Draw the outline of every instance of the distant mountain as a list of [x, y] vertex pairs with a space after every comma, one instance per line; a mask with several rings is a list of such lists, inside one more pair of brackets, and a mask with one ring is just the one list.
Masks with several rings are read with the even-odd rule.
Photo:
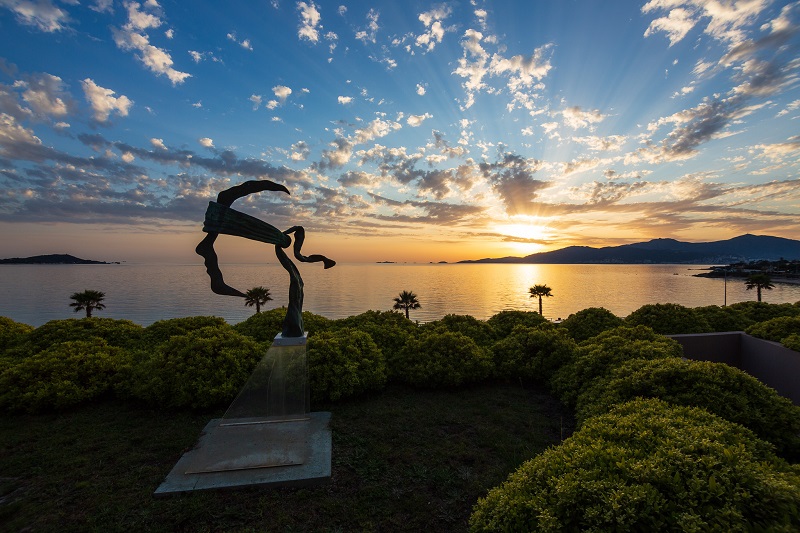
[[669, 264], [673, 263], [694, 264], [730, 263], [746, 261], [789, 259], [800, 259], [800, 241], [778, 237], [747, 234], [726, 240], [701, 243], [684, 242], [671, 239], [656, 239], [645, 242], [611, 247], [595, 248], [584, 246], [572, 246], [553, 251], [533, 254], [523, 257], [510, 257], [460, 261], [460, 263], [509, 263], [532, 264]]
[[51, 254], [49, 255], [41, 255], [24, 258], [18, 258], [0, 259], [0, 264], [111, 264], [102, 261], [98, 261], [82, 259], [68, 254]]

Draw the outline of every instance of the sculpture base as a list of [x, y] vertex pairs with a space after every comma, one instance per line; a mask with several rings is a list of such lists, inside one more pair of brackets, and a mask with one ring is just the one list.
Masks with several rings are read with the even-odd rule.
[[329, 412], [310, 412], [308, 420], [267, 423], [233, 423], [225, 426], [220, 425], [221, 419], [214, 419], [207, 424], [194, 448], [183, 455], [153, 495], [160, 496], [199, 490], [240, 488], [250, 486], [266, 486], [271, 487], [316, 485], [330, 481], [332, 440], [329, 424], [331, 416]]

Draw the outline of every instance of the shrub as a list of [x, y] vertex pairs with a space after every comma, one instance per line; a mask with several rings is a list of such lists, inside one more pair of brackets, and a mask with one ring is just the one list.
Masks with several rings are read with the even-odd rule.
[[747, 429], [724, 420], [701, 409], [673, 406], [656, 399], [641, 399], [616, 407], [611, 413], [591, 419], [569, 439], [525, 463], [500, 486], [493, 489], [476, 504], [470, 522], [471, 531], [743, 531], [747, 530], [796, 531], [800, 524], [800, 476], [791, 467], [771, 453], [769, 445], [758, 439]]
[[308, 352], [309, 376], [312, 401], [336, 400], [360, 394], [367, 391], [382, 389], [385, 385], [387, 377], [385, 360], [381, 352], [368, 333], [348, 328], [333, 331], [321, 332], [308, 339]]
[[25, 411], [33, 413], [51, 410], [62, 410], [99, 396], [111, 390], [117, 378], [117, 373], [129, 362], [123, 349], [109, 345], [104, 339], [92, 338], [88, 340], [80, 340], [58, 343], [5, 369], [0, 376], [0, 407], [15, 411]]
[[223, 318], [212, 316], [193, 316], [195, 317], [176, 318], [157, 321], [145, 328], [142, 337], [142, 345], [146, 347], [151, 347], [162, 343], [174, 336], [184, 335], [192, 331], [205, 327], [210, 327], [231, 328]]
[[496, 339], [496, 334], [494, 329], [486, 322], [467, 315], [448, 314], [441, 319], [425, 325], [423, 329], [435, 329], [459, 333], [471, 338], [477, 344], [482, 347], [486, 348], [492, 345]]
[[552, 389], [562, 402], [573, 407], [579, 393], [596, 379], [605, 376], [612, 368], [621, 363], [633, 359], [653, 359], [673, 357], [682, 357], [683, 351], [679, 343], [662, 335], [656, 334], [651, 328], [644, 326], [629, 327], [623, 326], [606, 331], [582, 343], [574, 359], [554, 373], [550, 383]]
[[658, 398], [677, 405], [701, 407], [729, 421], [741, 424], [750, 429], [759, 437], [774, 443], [780, 455], [795, 460], [800, 459], [800, 408], [751, 376], [740, 370], [721, 363], [690, 361], [671, 358], [654, 360], [633, 360], [622, 364], [613, 369], [607, 377], [597, 381], [580, 395], [577, 404], [577, 421], [582, 422], [591, 417], [605, 412], [615, 404], [623, 403], [636, 397]]
[[772, 304], [764, 302], [749, 301], [732, 304], [728, 307], [742, 313], [748, 317], [755, 323], [762, 322], [775, 318], [783, 316], [800, 316], [800, 306], [786, 303], [784, 304]]
[[134, 397], [144, 400], [154, 406], [204, 408], [223, 405], [230, 402], [244, 384], [258, 361], [264, 356], [264, 351], [257, 342], [230, 329], [212, 326], [191, 331], [183, 335], [174, 336], [151, 351], [138, 353], [123, 390]]
[[578, 347], [572, 339], [559, 329], [552, 329], [544, 330], [522, 326], [518, 326], [511, 334], [494, 344], [491, 351], [497, 375], [506, 378], [518, 378], [548, 382], [554, 371], [574, 359]]
[[793, 334], [795, 335], [800, 334], [800, 316], [792, 317], [784, 316], [775, 318], [751, 326], [745, 331], [750, 335], [763, 339], [779, 342]]
[[625, 322], [630, 325], [645, 325], [657, 332], [665, 335], [674, 334], [704, 333], [713, 331], [711, 326], [694, 310], [678, 304], [668, 303], [666, 304], [648, 304], [641, 307], [626, 317]]
[[0, 316], [0, 353], [19, 344], [25, 340], [27, 334], [35, 329], [27, 324], [17, 322], [9, 318]]
[[396, 362], [399, 354], [408, 339], [418, 333], [418, 327], [415, 322], [405, 318], [403, 314], [393, 311], [368, 311], [359, 315], [333, 321], [331, 328], [333, 330], [345, 328], [352, 328], [369, 334], [382, 352], [387, 366], [387, 374], [390, 379], [395, 379], [399, 374]]
[[800, 335], [796, 334], [793, 334], [788, 337], [782, 340], [782, 344], [787, 348], [796, 351], [800, 352]]
[[[271, 344], [274, 340], [275, 336], [282, 332], [283, 323], [286, 315], [286, 308], [277, 308], [254, 314], [247, 319], [233, 326], [236, 331], [244, 335], [251, 337], [259, 342], [263, 342]], [[303, 324], [305, 331], [312, 335], [330, 328], [332, 321], [322, 316], [306, 311], [302, 312], [303, 320]]]
[[94, 317], [90, 318], [57, 320], [50, 321], [29, 333], [24, 343], [20, 344], [17, 349], [31, 355], [62, 342], [73, 341], [89, 341], [96, 337], [105, 340], [109, 345], [126, 348], [134, 348], [140, 343], [144, 328], [128, 320], [121, 320]]
[[542, 324], [548, 323], [547, 319], [535, 312], [512, 310], [503, 310], [488, 319], [487, 323], [495, 330], [497, 338], [502, 338], [510, 334], [514, 328], [518, 326], [535, 327]]
[[580, 342], [588, 339], [610, 329], [624, 325], [623, 320], [604, 308], [587, 308], [572, 314], [566, 319], [561, 324], [575, 341]]
[[714, 305], [694, 308], [695, 313], [707, 321], [713, 332], [743, 331], [755, 322], [749, 316], [740, 309], [729, 306], [722, 307]]
[[486, 379], [492, 372], [491, 358], [470, 338], [460, 333], [433, 331], [417, 337], [409, 339], [398, 357], [399, 379], [409, 384], [422, 387], [457, 386]]
[[267, 342], [272, 343], [274, 339], [282, 330], [282, 326], [286, 313], [286, 308], [276, 308], [254, 314], [245, 320], [233, 326], [237, 332], [252, 338], [259, 342]]

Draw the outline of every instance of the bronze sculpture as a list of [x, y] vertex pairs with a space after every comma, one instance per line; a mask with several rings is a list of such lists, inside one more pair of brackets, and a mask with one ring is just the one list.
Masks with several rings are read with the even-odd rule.
[[214, 247], [214, 243], [219, 234], [228, 234], [275, 245], [276, 257], [290, 275], [289, 303], [283, 325], [282, 337], [300, 337], [304, 335], [302, 314], [303, 296], [303, 281], [297, 268], [283, 250], [292, 244], [291, 233], [295, 236], [293, 249], [295, 258], [302, 262], [323, 262], [325, 270], [332, 267], [337, 263], [327, 257], [316, 254], [304, 257], [300, 252], [305, 238], [305, 229], [301, 226], [294, 226], [282, 232], [273, 226], [254, 217], [235, 210], [230, 207], [235, 200], [250, 194], [267, 190], [272, 191], [280, 191], [290, 194], [286, 187], [268, 180], [251, 180], [218, 193], [217, 202], [210, 202], [206, 212], [203, 230], [208, 235], [196, 246], [196, 253], [203, 257], [207, 272], [211, 280], [211, 288], [213, 292], [222, 295], [245, 297], [244, 293], [225, 284]]

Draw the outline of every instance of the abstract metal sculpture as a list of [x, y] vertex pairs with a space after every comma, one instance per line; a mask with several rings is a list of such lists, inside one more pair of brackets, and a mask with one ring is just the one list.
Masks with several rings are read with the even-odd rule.
[[304, 257], [300, 252], [305, 238], [305, 229], [301, 226], [294, 226], [282, 232], [273, 226], [254, 217], [235, 210], [230, 207], [235, 200], [253, 193], [264, 191], [280, 191], [290, 194], [286, 187], [268, 180], [253, 180], [237, 185], [219, 193], [216, 202], [210, 202], [206, 212], [203, 231], [209, 234], [196, 246], [196, 253], [203, 257], [213, 292], [222, 295], [246, 297], [244, 293], [226, 284], [219, 266], [217, 255], [214, 249], [214, 243], [219, 234], [232, 235], [275, 245], [276, 257], [290, 275], [289, 303], [282, 330], [282, 337], [300, 337], [304, 335], [302, 314], [303, 296], [303, 281], [297, 268], [283, 250], [292, 244], [291, 233], [295, 236], [293, 249], [295, 258], [302, 262], [323, 262], [325, 270], [332, 267], [337, 263], [327, 257], [316, 254]]

